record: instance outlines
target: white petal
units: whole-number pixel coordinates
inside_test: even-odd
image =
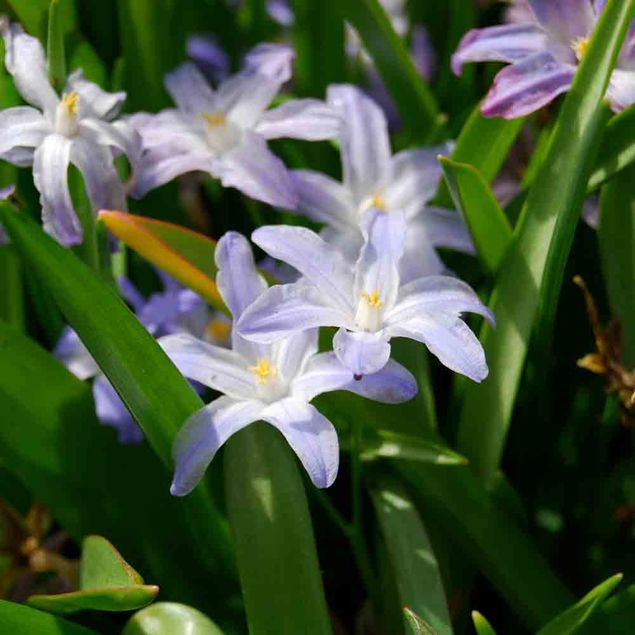
[[[275,343],[272,348],[273,352],[274,363],[282,377],[285,383],[289,383],[295,379],[302,371],[310,357],[316,354],[318,349],[318,329],[309,329],[297,332]]]
[[[262,418],[276,427],[283,435],[300,460],[315,486],[319,488],[329,487],[334,481],[337,475],[339,460],[339,447],[337,433],[331,422],[322,415],[312,406],[298,399],[288,398],[268,406],[262,414]]]
[[[375,373],[383,369],[390,357],[391,349],[388,339],[385,333],[350,332],[342,328],[335,334],[333,341],[333,349],[339,360],[356,376],[362,376]]]
[[[64,365],[69,371],[79,379],[84,380],[94,376],[100,372],[99,367],[75,331],[71,328],[67,326],[64,330],[53,351],[53,353]]]
[[[298,99],[285,102],[279,106],[264,113],[256,126],[255,131],[268,139],[280,138],[284,137],[308,140],[319,140],[335,138],[340,132],[341,120],[337,112],[325,103],[315,99]]]
[[[68,187],[67,171],[70,159],[71,140],[60,135],[53,134],[46,137],[41,145],[35,150],[33,172],[34,183],[40,194],[40,199],[44,229],[64,245],[68,246],[81,242],[83,234],[81,226],[73,207]]]
[[[78,93],[80,97],[80,106],[90,116],[107,120],[111,120],[119,114],[126,96],[125,92],[110,93],[105,91],[97,84],[85,78],[81,69],[77,69],[69,75],[67,83],[67,92],[73,91]]]
[[[11,162],[17,148],[22,156],[27,148],[32,160],[33,153],[31,149],[39,146],[50,130],[50,125],[40,112],[30,107],[16,107],[0,111],[0,158]],[[18,165],[25,165],[21,161]]]
[[[194,64],[189,62],[182,65],[175,70],[167,74],[165,78],[165,85],[168,92],[174,101],[183,112],[193,115],[204,113],[214,113],[215,97],[214,92],[205,77]]]
[[[220,397],[192,415],[187,421],[176,437],[172,454],[175,465],[175,473],[170,492],[174,495],[183,496],[191,492],[202,478],[206,469],[220,447],[230,436],[251,423],[259,419],[264,405],[258,401],[240,401],[225,397]]]

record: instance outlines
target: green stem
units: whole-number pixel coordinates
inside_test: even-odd
[[[0,289],[2,289],[2,293],[0,293],[0,318],[19,329],[23,331],[25,318],[24,311],[24,298],[21,269],[20,261],[14,247],[10,245],[0,246]]]

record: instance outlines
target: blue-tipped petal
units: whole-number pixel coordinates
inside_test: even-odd
[[[390,358],[391,348],[386,336],[382,333],[352,332],[342,328],[335,334],[333,341],[333,349],[338,358],[355,376],[359,377],[377,372],[383,368]]]

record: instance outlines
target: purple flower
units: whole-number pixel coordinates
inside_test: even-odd
[[[230,61],[227,53],[223,50],[215,37],[203,35],[193,35],[188,38],[186,45],[188,55],[195,63],[208,80],[216,82],[223,80],[229,75],[230,67]]]
[[[153,294],[146,300],[127,278],[119,279],[121,294],[133,308],[140,320],[155,337],[170,333],[189,333],[221,345],[226,345],[229,329],[226,325],[226,318],[220,314],[211,319],[210,310],[201,298],[192,291],[183,288],[171,278],[159,271],[165,287],[162,292]],[[94,378],[92,387],[97,417],[104,424],[112,427],[117,431],[119,440],[122,444],[131,444],[140,443],[143,439],[143,434],[114,388],[73,329],[66,327],[55,348],[54,353],[72,374],[82,380]]]
[[[264,293],[244,312],[237,325],[238,334],[255,342],[268,345],[299,330],[325,326],[340,327],[333,340],[336,357],[359,378],[383,369],[390,356],[391,337],[404,337],[423,342],[444,365],[477,381],[482,381],[488,373],[484,352],[479,341],[461,318],[463,312],[478,313],[493,322],[493,316],[467,284],[448,276],[425,276],[403,284],[399,272],[399,262],[404,253],[406,226],[403,213],[396,211],[387,213],[375,209],[367,212],[363,219],[366,242],[361,250],[356,264],[352,267],[334,247],[306,228],[285,226],[268,226],[255,230],[252,240],[269,254],[295,267],[304,277],[294,284],[274,286]]]
[[[214,91],[199,70],[191,63],[184,64],[166,77],[166,88],[179,108],[162,111],[159,115],[137,114],[131,120],[142,136],[144,151],[142,169],[133,194],[140,196],[182,174],[194,171],[208,172],[228,187],[235,187],[247,195],[273,205],[293,209],[298,201],[284,164],[268,148],[266,140],[283,137],[313,140],[330,138],[337,135],[340,121],[330,107],[315,99],[290,100],[271,110],[266,109],[281,87],[291,77],[292,50],[287,46],[263,43],[248,54],[244,69],[221,83]]]
[[[67,180],[69,163],[75,165],[82,174],[88,195],[95,211],[101,208],[125,209],[126,203],[124,189],[113,163],[114,153],[126,153],[134,168],[138,153],[138,137],[124,122],[111,122],[119,111],[125,97],[124,93],[107,93],[84,77],[79,69],[69,76],[66,90],[60,99],[49,82],[45,54],[38,40],[24,33],[21,26],[3,21],[0,26],[6,49],[4,64],[13,77],[16,87],[24,99],[36,107],[21,106],[0,111],[0,158],[19,166],[33,166],[33,178],[40,195],[44,229],[64,245],[76,244],[82,241],[82,229],[73,207]]]
[[[294,170],[291,174],[299,199],[297,210],[312,219],[327,225],[322,235],[330,243],[336,246],[353,263],[363,243],[363,218],[366,210],[373,208],[389,212],[400,211],[404,213],[408,227],[404,256],[400,262],[400,274],[404,282],[426,275],[442,273],[445,268],[436,251],[436,247],[448,247],[468,253],[475,253],[472,242],[464,222],[457,212],[427,205],[436,193],[442,173],[436,155],[449,152],[448,146],[407,150],[392,156],[385,115],[375,102],[357,88],[349,85],[333,85],[328,89],[328,103],[340,113],[343,123],[340,137],[343,168],[343,184],[323,174],[308,170]]]
[[[416,382],[408,371],[391,360],[381,372],[357,381],[333,353],[317,353],[317,329],[310,328],[280,337],[275,344],[256,344],[245,340],[234,331],[232,337],[232,351],[213,346],[188,335],[174,335],[160,339],[161,345],[184,375],[220,392],[222,396],[192,415],[178,434],[173,450],[175,473],[171,493],[181,496],[189,493],[201,479],[208,465],[221,445],[233,434],[253,422],[263,420],[277,428],[297,455],[315,485],[322,488],[330,486],[336,477],[339,459],[338,439],[335,428],[310,402],[316,395],[333,390],[346,390],[387,403],[405,402],[416,394]],[[235,320],[239,320],[251,303],[267,295],[267,284],[257,272],[248,242],[239,234],[230,231],[217,243],[216,254],[218,287]]]
[[[591,35],[604,4],[602,0],[527,0],[534,19],[525,22],[472,30],[465,35],[452,59],[454,73],[459,74],[465,62],[499,61],[511,64],[498,73],[492,86],[482,105],[482,111],[485,116],[500,116],[509,119],[524,116],[541,108],[570,88],[578,65],[586,53]],[[635,102],[635,33],[632,29],[610,80],[607,97],[614,111],[620,111]]]

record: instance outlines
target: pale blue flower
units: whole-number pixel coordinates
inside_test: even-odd
[[[225,327],[226,318],[220,314],[213,314],[201,298],[191,290],[182,287],[170,277],[158,271],[164,286],[163,291],[153,294],[146,300],[126,277],[118,280],[122,295],[131,306],[139,319],[153,336],[157,337],[171,333],[189,333],[220,345],[227,345],[226,336],[230,330]],[[53,352],[72,374],[82,380],[94,378],[92,388],[97,417],[104,424],[117,430],[119,441],[124,444],[140,443],[143,439],[143,434],[109,380],[101,371],[95,360],[72,328],[66,327]]]
[[[17,89],[24,99],[35,107],[21,106],[0,111],[0,158],[21,167],[33,166],[34,183],[40,194],[43,224],[46,231],[66,246],[82,242],[82,228],[73,207],[67,180],[68,166],[72,163],[82,173],[89,198],[95,211],[101,208],[126,209],[126,199],[123,186],[113,163],[114,154],[125,153],[134,167],[139,153],[139,138],[125,123],[112,121],[119,111],[125,97],[124,93],[106,93],[95,84],[85,79],[80,69],[71,74],[61,100],[49,82],[46,57],[39,40],[24,33],[21,26],[3,21],[0,25],[5,44],[5,66],[13,78]]]
[[[306,228],[286,226],[267,226],[256,230],[251,239],[268,254],[293,266],[304,276],[297,283],[272,287],[250,306],[238,321],[237,328],[241,335],[255,342],[270,344],[297,331],[322,326],[340,327],[334,338],[334,350],[339,360],[359,377],[380,371],[390,358],[390,338],[404,337],[423,342],[445,366],[476,381],[481,381],[489,374],[481,343],[461,318],[463,312],[474,312],[494,321],[492,314],[468,285],[455,278],[447,276],[425,276],[403,284],[400,277],[399,263],[404,251],[406,226],[402,212],[370,210],[363,217],[364,232],[367,237],[356,264],[352,267],[334,247]]]
[[[228,54],[224,51],[216,38],[209,35],[198,34],[190,36],[187,40],[186,44],[186,48],[188,55],[194,62],[208,80],[216,82],[222,81],[229,75],[230,69],[230,60]]]
[[[485,116],[499,116],[510,119],[527,115],[539,109],[570,89],[577,67],[586,53],[591,35],[604,5],[604,0],[528,0],[527,4],[519,3],[511,17],[516,23],[472,30],[465,35],[452,59],[452,68],[459,75],[464,62],[498,61],[511,64],[498,73],[492,86],[482,105],[482,111]],[[613,110],[618,112],[635,102],[635,30],[631,29],[611,77],[606,96]]]
[[[297,198],[284,163],[268,149],[267,140],[284,137],[312,140],[332,138],[337,135],[339,124],[338,116],[323,102],[313,99],[289,100],[270,110],[266,110],[282,85],[291,77],[292,50],[285,45],[263,44],[249,52],[243,71],[224,80],[215,91],[194,64],[186,63],[166,76],[166,87],[178,108],[166,110],[156,115],[136,114],[131,120],[142,136],[144,152],[142,170],[134,190],[135,196],[140,196],[180,175],[195,171],[207,172],[228,187],[235,187],[247,195],[273,205],[292,209],[296,206]]]
[[[346,390],[387,403],[405,402],[416,394],[416,382],[407,370],[391,360],[380,373],[356,381],[351,373],[333,353],[317,353],[317,329],[309,329],[288,334],[273,344],[257,344],[249,342],[233,332],[232,351],[211,345],[187,335],[174,335],[160,339],[161,344],[182,374],[224,394],[190,417],[177,436],[173,451],[175,471],[171,492],[176,495],[186,495],[197,485],[218,449],[230,436],[251,423],[262,420],[274,426],[285,438],[317,487],[329,487],[336,477],[340,458],[336,428],[309,402],[318,395],[332,390]],[[217,278],[218,288],[234,319],[238,320],[252,302],[267,295],[267,283],[256,271],[250,246],[242,235],[230,231],[222,237],[216,248]]]
[[[353,263],[363,242],[363,216],[371,207],[389,212],[403,211],[408,226],[405,251],[400,263],[400,274],[404,282],[426,275],[442,273],[445,268],[435,248],[447,247],[468,253],[474,253],[474,247],[461,215],[453,211],[429,205],[430,200],[435,196],[442,174],[437,158],[439,153],[447,154],[450,149],[447,144],[441,147],[406,150],[392,156],[386,118],[380,107],[359,89],[349,85],[333,85],[328,89],[328,103],[340,113],[343,122],[340,136],[343,168],[343,184],[323,174],[309,170],[295,170],[291,173],[299,198],[297,210],[312,219],[327,225],[321,236],[333,244]]]

